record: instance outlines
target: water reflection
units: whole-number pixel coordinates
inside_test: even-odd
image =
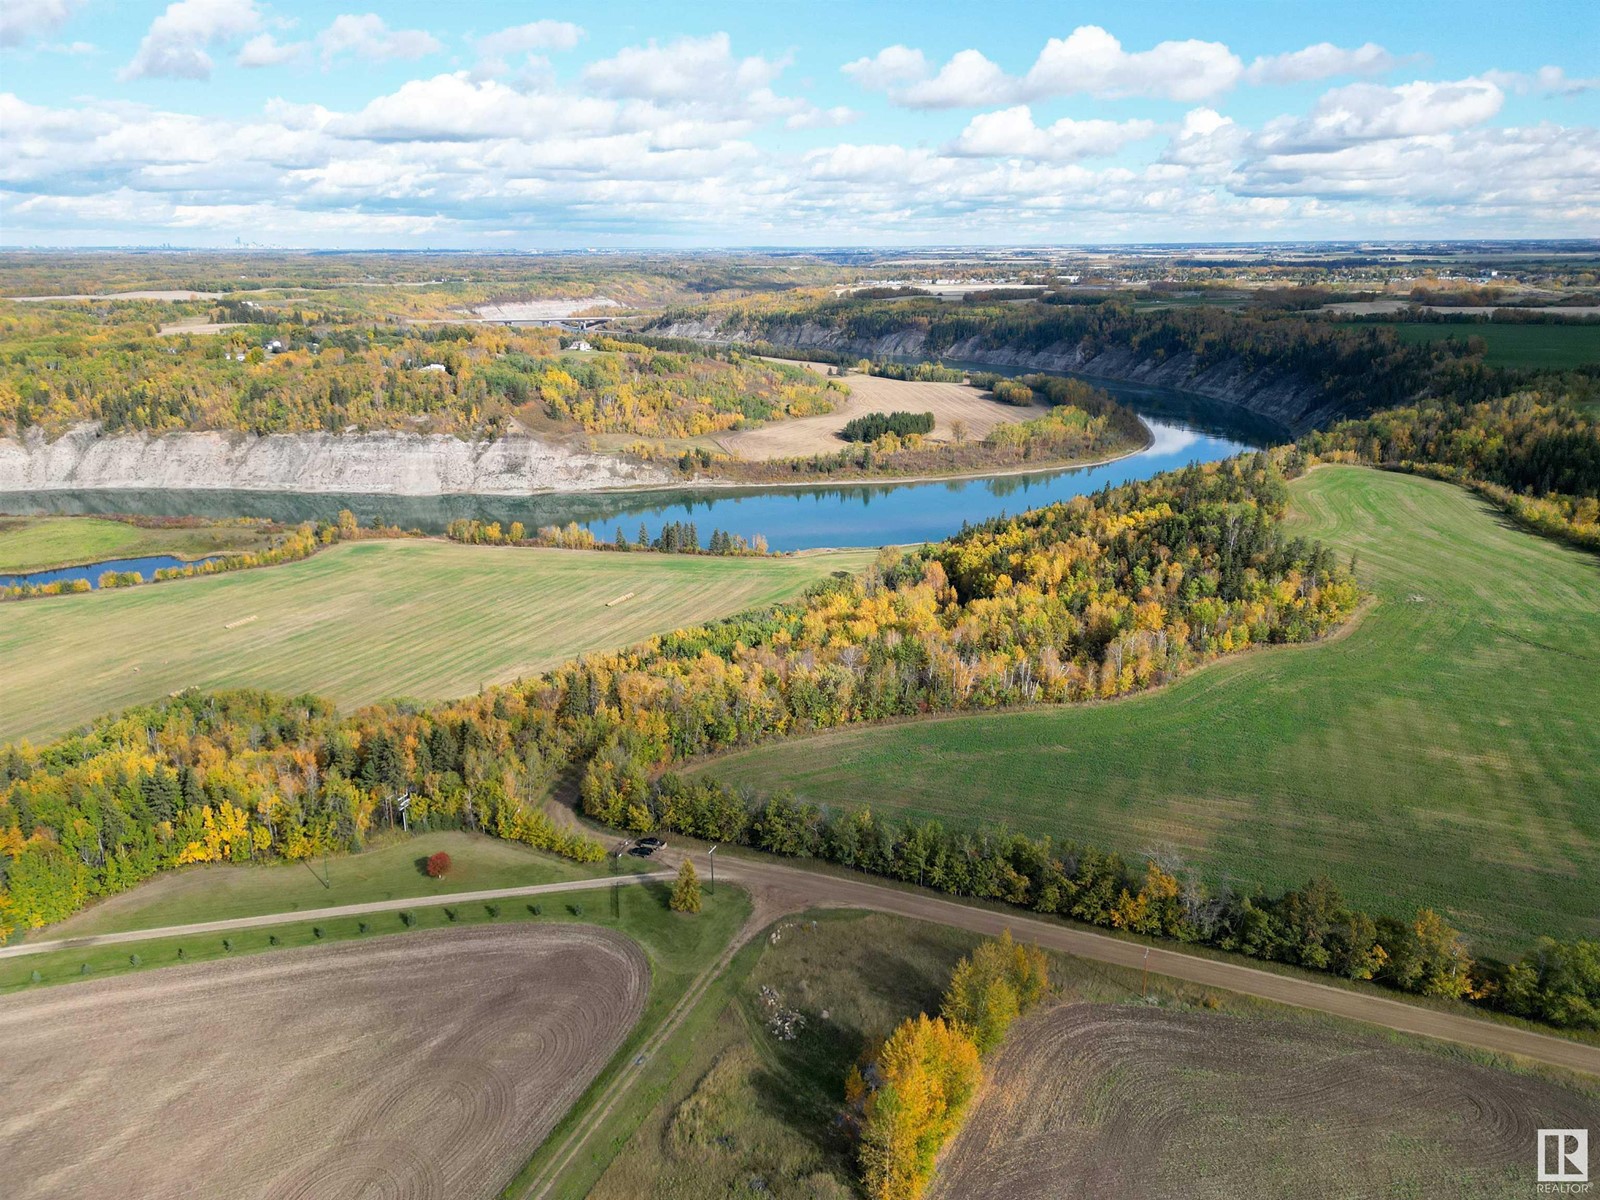
[[[704,542],[714,527],[750,538],[760,533],[774,550],[916,542],[947,537],[966,523],[1033,508],[1198,462],[1214,461],[1277,439],[1282,433],[1239,409],[1185,394],[1123,385],[1104,385],[1142,414],[1153,432],[1152,444],[1142,452],[1109,464],[1041,473],[907,484],[863,484],[770,488],[714,488],[506,497],[482,496],[414,497],[371,495],[151,490],[82,490],[0,494],[0,513],[130,513],[219,517],[254,516],[285,522],[331,518],[347,507],[365,524],[375,520],[438,534],[457,517],[522,524],[529,528],[576,521],[607,541],[619,531],[632,541],[642,525],[652,539],[667,521],[694,521]]]

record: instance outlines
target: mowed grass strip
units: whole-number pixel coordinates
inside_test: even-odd
[[[121,521],[90,517],[0,517],[0,574],[20,574],[113,559],[160,555],[195,558],[221,552],[254,549],[268,541],[259,528],[237,525],[206,525],[189,528],[144,529]]]
[[[863,728],[769,745],[703,765],[707,773],[767,790],[786,787],[831,806],[871,803],[880,814],[936,818],[956,826],[992,824],[1138,853],[1171,847],[1213,883],[1279,889],[1325,873],[1354,901],[1373,911],[1400,914],[1431,904],[1466,932],[1480,953],[1521,951],[1539,934],[1600,936],[1600,743],[1592,719],[1600,703],[1600,561],[1513,528],[1474,496],[1449,484],[1355,468],[1327,467],[1293,484],[1293,529],[1358,555],[1358,572],[1377,600],[1348,634],[1315,646],[1260,650],[1201,670],[1167,689],[1117,702]]]
[[[449,698],[544,669],[585,652],[620,647],[663,631],[791,598],[831,572],[864,570],[874,550],[811,553],[783,558],[723,558],[465,546],[433,541],[374,541],[336,546],[302,562],[214,577],[7,604],[0,613],[0,741],[53,736],[100,714],[187,688],[251,687],[324,695],[347,707],[388,697]]]
[[[29,940],[51,940],[335,907],[412,897],[448,899],[451,894],[564,882],[612,875],[609,863],[581,864],[516,843],[465,831],[437,831],[408,837],[398,832],[375,834],[373,847],[357,854],[290,863],[193,865],[161,874],[125,892],[100,901],[60,923],[28,934]],[[423,865],[429,855],[443,851],[451,857],[451,869],[441,878],[428,877]],[[650,869],[657,865],[625,855],[620,866],[630,872]]]

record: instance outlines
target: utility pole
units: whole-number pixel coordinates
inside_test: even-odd
[[[1148,970],[1148,960],[1151,948],[1147,947],[1144,954],[1142,962],[1143,966],[1143,971],[1141,987],[1141,998],[1147,997]]]
[[[709,890],[710,894],[715,895],[715,853],[718,848],[718,845],[713,845],[708,852],[708,858],[710,866],[710,883]]]

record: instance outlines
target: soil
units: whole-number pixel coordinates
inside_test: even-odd
[[[618,1048],[642,1012],[649,981],[649,963],[635,942],[595,928],[517,926],[416,933],[156,971],[0,999],[0,1033],[7,1069],[0,1073],[0,1191],[13,1200],[48,1197],[224,1197],[317,1200],[362,1196],[408,1198],[494,1197]]]
[[[1294,1195],[1530,1195],[1534,1190],[1538,1128],[1600,1128],[1600,1101],[1548,1080],[1497,1070],[1457,1056],[1401,1046],[1380,1036],[1299,1021],[1124,1005],[1064,1004],[1020,1021],[986,1069],[987,1081],[965,1127],[945,1153],[928,1200],[1129,1196],[1243,1198]]]

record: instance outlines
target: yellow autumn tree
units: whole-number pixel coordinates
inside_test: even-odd
[[[1015,943],[1008,929],[1001,938],[981,943],[972,954],[958,961],[940,1009],[943,1017],[966,1032],[983,1055],[998,1047],[1013,1020],[1043,999],[1049,988],[1047,963],[1040,949]]]
[[[902,1023],[886,1041],[877,1065],[883,1083],[867,1098],[860,1150],[864,1184],[870,1200],[917,1200],[926,1188],[938,1152],[956,1129],[982,1078],[977,1047],[960,1028],[941,1019],[921,1014]]]

